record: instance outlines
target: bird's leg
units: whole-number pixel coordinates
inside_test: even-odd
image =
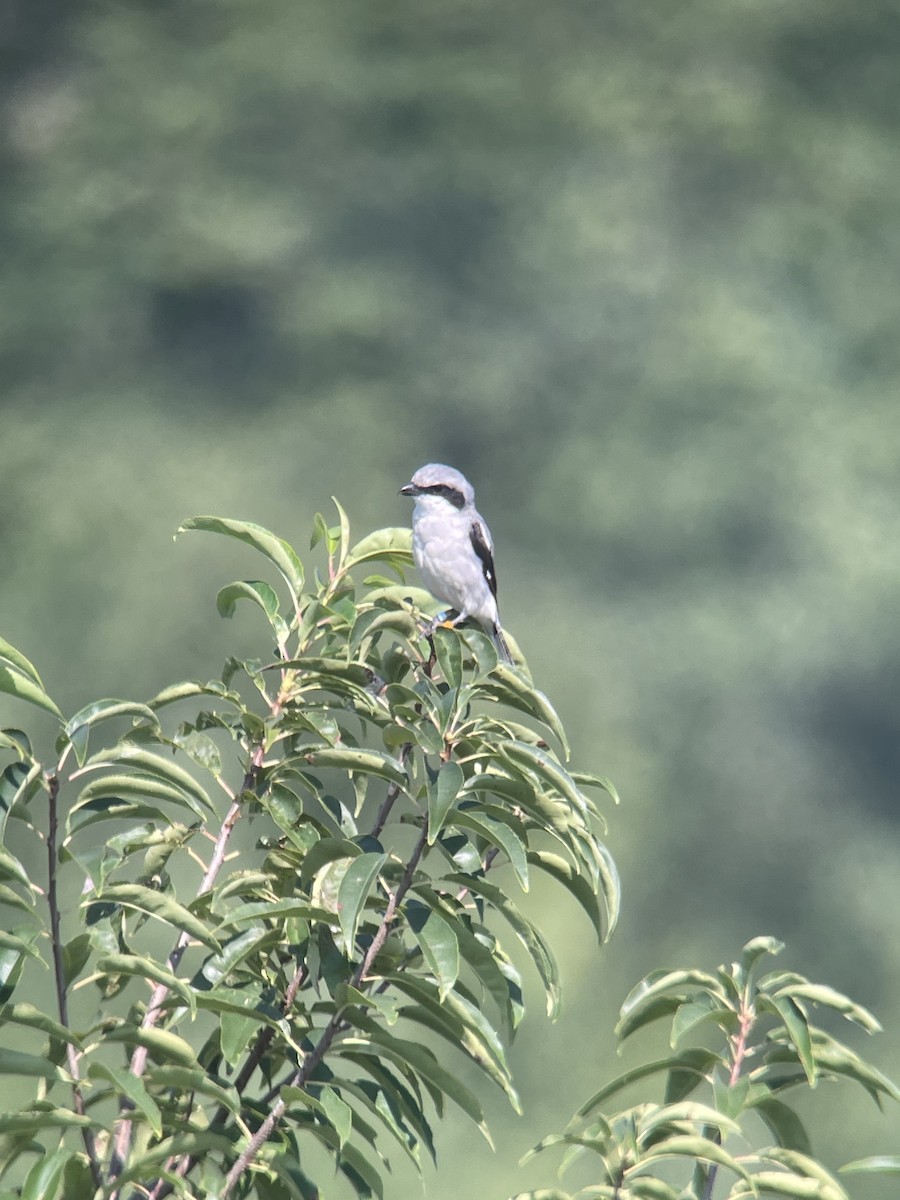
[[[449,614],[457,610],[449,609],[440,612],[427,622],[423,628],[423,636],[430,638],[438,627],[450,628],[454,627],[467,617],[467,613],[458,614],[451,620]]]

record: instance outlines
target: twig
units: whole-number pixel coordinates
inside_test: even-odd
[[[241,790],[231,804],[218,834],[209,864],[197,891],[198,898],[211,890],[225,860],[228,842],[242,810],[240,795],[252,787],[265,755],[265,747],[261,742],[253,751]],[[128,1114],[133,1107],[127,1101],[120,1106],[121,1115],[109,1167],[114,1179],[124,1168],[131,1145],[132,1121]],[[145,1030],[152,1029],[157,1025],[170,990],[166,984],[156,984],[140,1027]],[[175,972],[190,941],[190,935],[182,931],[167,961],[169,971]],[[133,1052],[129,1068],[132,1075],[140,1078],[146,1069],[148,1054],[147,1047],[138,1045]],[[115,1200],[118,1193],[114,1192],[110,1200]]]
[[[728,1087],[734,1087],[740,1076],[743,1062],[747,1052],[747,1041],[748,1035],[754,1023],[755,1013],[745,997],[744,1001],[739,1014],[739,1031],[731,1040],[732,1048],[732,1065],[729,1077]],[[706,1177],[702,1200],[711,1200],[718,1169],[717,1164],[713,1163],[709,1167]],[[717,1131],[714,1140],[721,1145],[721,1133]]]
[[[351,978],[350,986],[355,988],[365,979],[386,939],[398,907],[409,888],[427,843],[428,822],[425,818],[422,830],[399,883],[390,897],[379,927],[361,962]],[[229,1172],[219,1193],[221,1200],[225,1200],[245,1170],[253,1161],[261,1148],[268,1139],[287,1108],[287,1102],[280,1096],[274,1103],[271,1110]],[[339,1009],[325,1027],[317,1044],[287,1082],[287,1086],[302,1087],[327,1053],[335,1037],[346,1025]]]
[[[57,881],[57,853],[59,775],[50,775],[47,780],[49,805],[47,846],[48,864],[48,884],[47,895],[51,928],[51,941],[55,983],[60,1024],[69,1030],[69,1022]],[[66,1049],[69,1071],[73,1079],[73,1096],[75,1113],[82,1118],[86,1115],[83,1097],[79,1083],[80,1077],[79,1056],[72,1042],[66,1042]],[[95,1188],[100,1188],[103,1184],[102,1172],[97,1154],[93,1130],[88,1127],[82,1127],[82,1138]]]

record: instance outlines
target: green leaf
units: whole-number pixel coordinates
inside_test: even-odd
[[[320,1098],[321,1108],[338,1135],[339,1146],[343,1148],[351,1136],[353,1121],[353,1112],[349,1105],[331,1088],[323,1088]]]
[[[278,901],[264,901],[243,905],[225,918],[216,929],[217,936],[228,928],[256,922],[265,919],[279,920],[283,918],[291,917],[334,924],[335,920],[333,913],[312,904],[306,899],[301,897],[296,899],[292,898]]]
[[[162,690],[147,705],[154,710],[185,699],[201,696],[211,696],[218,700],[226,702],[241,710],[243,706],[240,695],[236,692],[228,690],[220,680],[214,680],[205,684],[195,681],[185,681],[170,686]]]
[[[704,1022],[713,1021],[723,1028],[729,1028],[735,1020],[735,1014],[732,1009],[724,1007],[707,993],[699,993],[696,999],[680,1004],[674,1015],[669,1042],[674,1048],[685,1035]]]
[[[620,1092],[636,1082],[656,1074],[682,1072],[695,1077],[698,1083],[703,1082],[711,1070],[722,1062],[720,1056],[713,1051],[700,1048],[691,1048],[673,1056],[640,1065],[624,1073],[605,1085],[578,1109],[576,1116],[582,1118],[592,1115],[596,1116],[594,1109],[612,1096]],[[680,1089],[684,1095],[684,1089]]]
[[[568,860],[545,850],[528,850],[528,862],[556,880],[577,900],[593,926],[599,941],[604,941],[604,929],[598,899],[595,892],[586,879],[578,873]]]
[[[0,1047],[0,1075],[12,1075],[41,1078],[51,1080],[64,1080],[68,1077],[61,1069],[46,1058],[27,1053]]]
[[[83,905],[92,903],[97,899],[130,907],[146,913],[188,934],[215,950],[221,949],[219,943],[203,921],[169,895],[138,884],[122,883],[106,886],[97,896],[83,901]]]
[[[839,1168],[841,1172],[852,1173],[877,1173],[900,1174],[900,1156],[874,1156],[852,1161]]]
[[[288,626],[279,613],[279,600],[276,592],[268,583],[258,580],[240,580],[232,583],[222,588],[217,595],[216,603],[219,614],[224,618],[233,618],[238,600],[246,599],[261,609],[280,643],[284,644],[289,632]]]
[[[0,930],[0,951],[11,951],[16,954],[23,954],[39,962],[43,966],[44,962],[40,954],[31,943],[13,932],[9,933]],[[33,932],[29,932],[29,937],[38,936]]]
[[[803,1123],[794,1111],[781,1101],[769,1094],[752,1103],[750,1107],[759,1114],[780,1146],[807,1154],[811,1154],[811,1146]]]
[[[20,1200],[54,1200],[72,1152],[64,1147],[38,1158],[28,1173],[20,1194]]]
[[[330,767],[345,771],[357,771],[378,776],[405,787],[408,783],[408,777],[401,763],[393,756],[373,750],[323,747],[299,756],[309,765],[318,768]]]
[[[186,733],[179,733],[174,735],[172,740],[178,748],[200,766],[217,778],[221,776],[222,770],[221,753],[213,739],[203,732],[193,730]]]
[[[670,970],[662,969],[650,973],[633,988],[621,1006],[619,1020],[616,1027],[616,1036],[622,1040],[641,1026],[673,1011],[688,1000],[695,1001],[699,999],[696,993],[707,994],[718,1004],[727,1007],[727,999],[718,980],[707,973],[694,970]]]
[[[63,948],[63,972],[65,985],[67,990],[78,977],[90,958],[92,950],[90,936],[86,933],[75,935]]]
[[[676,1134],[653,1144],[644,1150],[643,1161],[673,1157],[684,1157],[713,1162],[748,1180],[747,1172],[740,1163],[719,1144],[700,1135]],[[718,1119],[721,1124],[723,1119],[720,1114]]]
[[[50,1108],[31,1111],[22,1111],[15,1113],[0,1113],[0,1134],[12,1134],[37,1133],[47,1129],[64,1129],[70,1127],[87,1128],[95,1123],[87,1116],[79,1116],[69,1110],[60,1108]],[[5,1052],[0,1051],[0,1056]]]
[[[47,1015],[30,1003],[24,1002],[4,1005],[0,1010],[0,1024],[11,1023],[38,1029],[61,1041],[83,1049],[82,1043],[76,1034]]]
[[[390,527],[378,530],[364,537],[349,550],[345,565],[348,569],[364,561],[378,560],[405,565],[413,565],[411,528],[405,527]]]
[[[396,1038],[374,1024],[367,1023],[366,1033],[347,1034],[335,1049],[336,1053],[343,1055],[344,1051],[363,1050],[391,1059],[404,1071],[411,1069],[456,1103],[480,1129],[490,1144],[490,1139],[480,1104],[472,1092],[464,1086],[456,1075],[445,1069],[429,1049],[412,1041]],[[361,1019],[358,1013],[353,1024]]]
[[[205,790],[188,771],[176,764],[171,757],[165,757],[128,742],[121,742],[116,745],[92,755],[81,772],[76,772],[75,778],[88,771],[107,766],[123,766],[135,772],[133,779],[141,783],[145,782],[147,777],[169,785],[183,795],[191,797],[206,810],[215,814],[216,810]],[[90,784],[83,790],[82,795],[98,784],[108,782],[108,778],[95,784]]]
[[[264,555],[278,570],[287,583],[294,598],[298,597],[303,587],[303,567],[295,552],[287,542],[255,523],[207,516],[200,516],[184,521],[177,532],[202,531],[222,534],[236,539],[252,546]]]
[[[364,853],[352,860],[343,875],[338,890],[338,909],[341,931],[349,953],[353,946],[360,917],[370,890],[387,858],[386,854]]]
[[[240,1110],[240,1099],[232,1087],[225,1086],[211,1078],[209,1073],[201,1068],[191,1068],[169,1064],[153,1065],[148,1071],[147,1076],[148,1081],[153,1087],[178,1090],[183,1094],[190,1092],[199,1092],[210,1097],[236,1116]]]
[[[27,872],[21,862],[4,847],[0,845],[0,878],[13,879],[27,887],[30,890],[34,890]]]
[[[35,667],[24,655],[0,636],[0,660],[4,661],[11,666],[19,673],[25,676],[42,689],[43,683]]]
[[[5,884],[0,883],[0,903],[17,909],[29,915],[34,915],[35,900],[31,892],[27,898],[22,897],[10,887]]]
[[[443,679],[450,689],[455,691],[460,688],[462,681],[462,652],[460,636],[456,628],[446,628],[439,626],[434,630],[433,638],[438,665]]]
[[[143,1028],[127,1023],[105,1033],[104,1037],[105,1041],[140,1045],[146,1048],[155,1062],[170,1063],[195,1069],[199,1066],[194,1050],[186,1040],[168,1030]]]
[[[819,1192],[808,1192],[804,1194],[820,1197],[824,1200],[847,1200],[845,1192],[833,1175],[817,1160],[800,1152],[780,1147],[769,1147],[764,1153],[765,1158],[782,1166],[794,1174],[794,1177],[806,1178],[809,1182],[815,1182],[819,1188]],[[787,1192],[788,1195],[802,1195],[805,1193]],[[754,1179],[760,1179],[758,1173]]]
[[[881,1032],[882,1027],[873,1014],[841,993],[828,986],[803,982],[783,987],[773,995],[772,999],[788,996],[795,1000],[806,1001],[834,1009],[850,1020],[860,1025],[869,1033]]]
[[[210,1151],[224,1157],[233,1156],[235,1147],[232,1139],[224,1135],[208,1131],[183,1131],[158,1142],[145,1152],[131,1159],[127,1168],[116,1178],[116,1184],[120,1187],[132,1181],[144,1181],[148,1176],[158,1174],[158,1167],[170,1158],[177,1158],[187,1155],[201,1158]]]
[[[544,985],[548,1015],[555,1019],[559,1004],[559,974],[557,965],[549,945],[535,925],[522,914],[510,901],[503,890],[478,877],[468,874],[459,873],[448,876],[449,880],[488,900],[499,913],[504,916],[529,954]]]
[[[406,904],[407,918],[429,968],[437,980],[442,998],[453,988],[459,975],[460,965],[460,954],[459,943],[451,925],[437,911],[411,901]]]
[[[461,766],[454,760],[450,760],[442,764],[433,783],[428,784],[428,842],[431,846],[436,841],[445,822],[446,818],[464,783],[464,776]]]
[[[109,1067],[102,1063],[93,1061],[88,1069],[88,1077],[94,1080],[101,1080],[111,1084],[119,1097],[125,1096],[134,1104],[135,1108],[145,1116],[156,1137],[162,1136],[162,1120],[159,1107],[147,1090],[142,1080],[130,1071],[118,1068]]]
[[[759,958],[767,955],[776,956],[784,950],[784,943],[775,937],[767,936],[759,936],[746,943],[742,950],[742,963],[745,973],[749,973]]]
[[[446,1039],[453,1047],[463,1049],[485,1074],[505,1092],[515,1110],[521,1112],[519,1099],[512,1085],[503,1044],[497,1032],[477,1006],[456,990],[443,994],[428,980],[398,971],[386,976],[397,990],[417,1001],[416,1007],[403,1006],[401,1013],[406,1019],[417,1021]]]
[[[34,681],[29,675],[23,674],[18,670],[5,666],[0,666],[0,691],[14,696],[49,712],[62,721],[62,714],[56,705],[39,684]]]
[[[464,810],[460,809],[454,815],[452,824],[455,828],[473,831],[504,852],[510,863],[523,890],[527,891],[529,886],[528,869],[528,861],[524,842],[507,823],[469,809]]]
[[[800,1062],[806,1074],[810,1087],[815,1087],[817,1080],[817,1066],[813,1052],[808,1021],[799,1005],[789,996],[776,995],[768,998],[768,1002],[782,1018],[786,1032],[797,1053]]]
[[[566,770],[547,752],[523,742],[514,741],[500,744],[499,749],[501,756],[514,765],[525,769],[540,781],[558,792],[573,805],[576,810],[586,819],[590,811],[588,803]]]
[[[517,670],[499,662],[490,680],[480,683],[479,690],[491,695],[496,699],[509,705],[538,719],[552,731],[560,742],[565,760],[570,758],[570,749],[564,728],[555,710],[546,695],[537,689]]]
[[[76,758],[79,767],[84,765],[87,747],[87,734],[91,727],[104,721],[119,717],[129,716],[146,722],[157,730],[160,724],[155,713],[149,706],[137,702],[115,699],[102,699],[87,705],[67,721],[63,732],[72,743],[76,751]]]
[[[98,971],[112,975],[126,975],[156,982],[164,985],[185,1001],[190,1010],[192,1017],[196,1014],[196,999],[194,991],[173,973],[151,959],[131,954],[107,954],[99,959],[96,965]]]

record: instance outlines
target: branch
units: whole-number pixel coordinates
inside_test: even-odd
[[[49,805],[47,846],[48,864],[48,902],[51,930],[51,942],[55,984],[60,1024],[69,1030],[69,1023],[57,880],[58,795],[59,791],[59,779],[57,775],[50,775],[47,780]],[[72,1043],[67,1041],[66,1048],[69,1071],[74,1081],[73,1086],[74,1109],[78,1116],[85,1117],[85,1106],[79,1082],[80,1078],[79,1055]],[[82,1138],[95,1188],[100,1188],[103,1184],[102,1172],[97,1154],[93,1130],[88,1127],[82,1127]]]
[[[225,860],[228,842],[241,812],[241,794],[252,787],[264,760],[265,748],[261,742],[254,750],[241,789],[231,804],[219,832],[209,864],[197,891],[198,897],[211,890]],[[116,1177],[123,1171],[130,1150],[133,1120],[128,1115],[133,1106],[127,1102],[120,1106],[119,1126],[115,1138],[110,1167],[112,1178]],[[157,984],[152,991],[149,1003],[141,1024],[141,1029],[152,1029],[157,1025],[170,990],[167,985]],[[169,971],[175,972],[190,941],[190,936],[182,931],[167,961]],[[133,1052],[129,1068],[132,1075],[140,1078],[146,1070],[148,1051],[145,1046],[138,1046]],[[115,1200],[118,1193],[113,1192],[111,1200]]]
[[[411,885],[417,867],[427,843],[428,822],[425,817],[422,830],[399,883],[390,897],[379,927],[361,962],[351,978],[350,986],[356,988],[365,979],[384,944],[400,903]],[[220,1200],[225,1200],[247,1167],[252,1163],[288,1107],[280,1096],[247,1146],[232,1166],[219,1193]],[[339,1009],[326,1025],[316,1046],[306,1057],[302,1065],[287,1082],[287,1086],[302,1087],[327,1053],[337,1034],[347,1027]]]

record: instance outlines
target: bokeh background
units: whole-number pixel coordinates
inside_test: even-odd
[[[489,1096],[497,1153],[452,1114],[439,1134],[441,1168],[425,1180],[431,1200],[502,1197],[553,1179],[552,1161],[519,1169],[517,1159],[623,1065],[610,1052],[615,1010],[639,975],[659,965],[715,965],[759,932],[787,940],[783,963],[848,992],[880,1015],[888,1032],[856,1048],[900,1078],[900,862],[897,813],[900,572],[900,14],[893,0],[583,0],[324,2],[305,0],[7,0],[0,13],[0,446],[0,632],[34,659],[65,711],[107,694],[144,699],[174,679],[218,674],[224,654],[261,633],[247,613],[228,624],[214,614],[215,588],[259,565],[220,539],[171,537],[181,518],[207,512],[260,521],[305,549],[313,513],[338,495],[359,534],[410,518],[397,489],[423,461],[450,461],[472,477],[497,542],[503,616],[571,731],[577,766],[610,774],[624,797],[610,829],[625,888],[624,918],[612,944],[599,953],[574,905],[540,892],[567,990],[561,1021],[549,1026],[537,1003],[513,1049],[527,1114],[520,1120]],[[826,1162],[900,1150],[900,1117],[827,1087],[806,1108]],[[889,1200],[897,1184],[850,1181],[855,1198]],[[390,1196],[422,1194],[401,1163]]]

